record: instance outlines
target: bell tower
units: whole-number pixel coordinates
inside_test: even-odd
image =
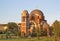
[[[23,37],[28,35],[28,31],[29,23],[29,15],[27,10],[24,10],[22,14],[22,18],[21,29],[21,36]]]

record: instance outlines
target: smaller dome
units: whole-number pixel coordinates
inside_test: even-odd
[[[24,10],[22,14],[22,16],[24,16],[28,15],[28,11],[26,10]]]

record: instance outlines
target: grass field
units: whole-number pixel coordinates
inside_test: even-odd
[[[54,41],[56,40],[52,37],[48,38],[49,37],[44,37],[37,39],[39,38],[35,37],[33,38],[16,38],[4,39],[0,39],[0,41]]]

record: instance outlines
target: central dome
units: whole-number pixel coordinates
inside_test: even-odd
[[[32,11],[29,16],[31,21],[32,18],[35,19],[39,17],[40,20],[44,20],[44,16],[42,11],[37,9],[36,9]]]
[[[37,14],[43,16],[43,12],[40,10],[36,9],[34,10],[29,14]]]

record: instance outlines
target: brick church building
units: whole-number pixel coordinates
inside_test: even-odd
[[[24,10],[21,15],[21,19],[22,17],[21,22],[21,27],[20,25],[21,29],[20,27],[21,33],[22,38],[23,37],[29,35],[29,33],[32,34],[33,32],[33,30],[34,28],[38,30],[43,30],[41,29],[46,30],[47,34],[46,32],[47,36],[50,36],[50,32],[48,22],[47,24],[47,19],[46,21],[43,13],[41,10],[36,9],[34,10],[29,14],[27,10]]]

